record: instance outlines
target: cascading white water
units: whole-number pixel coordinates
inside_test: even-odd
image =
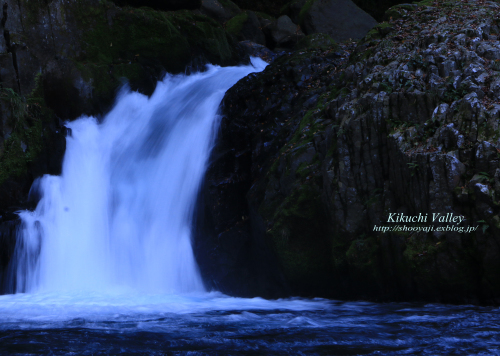
[[[195,200],[214,139],[218,108],[226,90],[249,73],[263,70],[266,63],[259,59],[252,59],[253,66],[225,67],[210,66],[206,72],[191,75],[166,76],[150,98],[138,93],[121,92],[113,109],[100,124],[93,117],[83,117],[67,125],[73,134],[67,138],[67,147],[61,176],[44,176],[31,188],[42,196],[34,212],[25,211],[20,214],[23,223],[16,251],[16,288],[17,292],[58,291],[103,291],[123,288],[156,293],[184,293],[204,290],[191,247],[191,222]]]

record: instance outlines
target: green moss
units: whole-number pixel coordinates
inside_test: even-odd
[[[88,6],[83,9],[78,7],[82,5],[78,1],[67,6],[73,6],[71,11],[76,14],[78,26],[82,29],[82,55],[74,60],[84,79],[92,84],[94,92],[104,101],[112,100],[116,89],[121,85],[123,77],[133,83],[151,75],[160,77],[163,72],[182,72],[188,64],[197,59],[221,65],[234,64],[236,57],[235,44],[221,25],[211,18],[185,10],[170,12],[155,11],[149,8],[125,8],[114,13],[111,26],[107,18],[107,7],[102,5]]]
[[[235,36],[239,36],[242,30],[244,24],[248,19],[248,14],[245,12],[242,13],[237,15],[231,19],[226,23],[226,31],[231,34]]]
[[[377,25],[370,30],[365,37],[363,41],[365,42],[369,42],[377,39],[381,39],[385,37],[392,29],[392,25],[387,22],[384,22]]]
[[[291,1],[281,7],[279,13],[279,15],[289,15],[290,11],[290,8],[294,1]]]
[[[295,49],[298,50],[302,50],[314,48],[327,49],[331,49],[336,50],[338,46],[337,44],[329,35],[320,33],[315,33],[317,34],[312,34],[304,37],[296,44]]]
[[[407,17],[409,15],[408,12],[415,10],[415,7],[407,4],[400,4],[402,5],[397,5],[390,8],[386,11],[384,16],[386,20],[387,19],[397,20],[398,19]]]
[[[154,11],[144,8],[129,11],[125,11],[117,15],[111,28],[104,21],[96,23],[84,38],[86,56],[85,60],[101,65],[112,64],[115,59],[134,60],[137,55],[162,63],[167,67],[177,67],[177,62],[189,60],[189,45],[187,40],[180,32],[179,25],[183,25],[184,18],[175,18],[169,17],[164,13]]]
[[[337,141],[334,141],[329,148],[327,152],[326,157],[333,157],[334,155],[337,151]]]
[[[23,13],[24,17],[24,21],[32,24],[39,23],[40,13],[42,9],[46,11],[48,10],[47,3],[42,0],[19,0],[19,5]]]
[[[350,246],[349,240],[344,237],[346,236],[334,234],[331,238],[331,242],[332,246],[331,251],[331,259],[333,268],[338,268],[343,265],[347,263],[347,258],[346,253]]]
[[[364,41],[369,42],[375,39],[380,39],[381,37],[379,32],[374,28],[367,33],[364,39]]]
[[[383,21],[385,11],[391,7],[395,5],[408,2],[404,0],[379,0],[375,1],[371,0],[353,0],[354,3],[366,12],[372,16],[379,22]]]
[[[52,112],[46,107],[42,97],[36,97],[35,95],[41,94],[41,80],[38,79],[34,90],[31,97],[27,99],[14,92],[12,89],[6,88],[0,89],[0,98],[6,105],[8,112],[4,112],[3,115],[9,117],[8,124],[12,128],[12,132],[8,139],[4,141],[4,148],[0,154],[0,185],[9,179],[15,179],[27,174],[28,170],[28,164],[34,161],[40,153],[44,145],[43,136],[43,123],[52,119]]]
[[[424,1],[415,2],[413,3],[420,7],[429,6],[433,6],[434,2],[433,0],[422,0]]]
[[[437,242],[429,242],[426,238],[418,236],[412,236],[407,241],[406,248],[403,254],[406,259],[411,267],[416,268],[421,264],[431,258],[439,251],[443,249],[445,243]]]
[[[316,0],[307,0],[307,1],[301,9],[299,13],[299,25],[303,26],[303,22],[306,15]]]
[[[350,265],[351,265],[359,269],[363,269],[372,267],[376,264],[377,260],[378,244],[375,238],[370,238],[366,239],[359,239],[352,241],[352,242],[349,248],[346,252],[346,257]]]
[[[288,197],[272,207],[262,208],[261,212],[275,224],[267,231],[269,236],[287,277],[292,283],[304,286],[308,284],[314,279],[328,271],[330,264],[328,250],[329,242],[326,238],[325,229],[325,217],[319,190],[315,185],[302,185],[294,190]]]
[[[295,172],[297,178],[298,178],[303,181],[307,179],[308,177],[312,177],[315,173],[319,167],[320,162],[318,154],[316,154],[311,162],[307,163],[306,162],[302,162],[297,168]]]

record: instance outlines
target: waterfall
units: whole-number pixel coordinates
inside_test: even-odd
[[[67,124],[69,132],[61,176],[44,176],[34,183],[31,191],[41,197],[35,211],[20,211],[22,222],[12,266],[12,287],[18,292],[79,291],[103,291],[121,289],[158,293],[180,293],[205,291],[191,248],[191,230],[193,210],[198,190],[203,177],[218,125],[218,109],[225,92],[240,79],[253,72],[264,70],[266,63],[259,59],[252,59],[252,66],[227,67],[208,66],[205,72],[189,75],[168,75],[158,86],[150,98],[139,93],[121,90],[114,107],[101,122],[92,117],[84,117]]]

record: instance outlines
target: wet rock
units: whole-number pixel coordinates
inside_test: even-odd
[[[254,43],[250,41],[242,41],[241,43],[240,41],[241,48],[250,56],[258,57],[269,63],[276,59],[277,55],[277,54],[270,50],[266,47],[260,44]]]
[[[500,115],[496,102],[500,90],[496,82],[499,68],[494,60],[496,44],[489,42],[495,23],[486,15],[485,4],[449,4],[454,20],[444,8],[415,4],[396,8],[387,25],[375,28],[356,44],[341,43],[335,48],[327,46],[306,47],[295,53],[282,55],[260,74],[242,81],[228,91],[225,99],[223,128],[239,139],[225,148],[225,152],[245,152],[246,161],[235,166],[245,168],[246,188],[240,192],[255,220],[253,234],[264,240],[276,257],[285,282],[295,294],[306,295],[312,290],[319,295],[342,298],[394,299],[494,303],[500,296],[500,286],[489,271],[500,270],[498,237],[500,233],[499,186],[498,120]],[[460,226],[486,225],[472,236],[450,231],[377,231],[383,225],[395,227],[387,221],[390,213],[413,215],[434,213],[462,215],[467,219]],[[289,7],[302,10],[306,3],[299,1]],[[221,161],[210,168],[223,167]],[[437,225],[446,228],[448,224],[441,222]]]
[[[9,212],[3,212],[0,216],[0,294],[13,293],[13,281],[8,280],[6,272],[8,268],[9,263],[12,260],[16,243],[16,234],[18,229],[20,228],[21,222],[18,216],[11,211]]]

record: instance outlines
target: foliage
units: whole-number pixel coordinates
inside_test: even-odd
[[[41,151],[43,146],[43,122],[50,114],[44,106],[41,98],[31,97],[27,99],[20,95],[10,88],[0,88],[0,100],[7,104],[8,112],[3,113],[9,117],[8,123],[12,130],[11,134],[4,142],[3,152],[0,153],[0,184],[4,183],[7,179],[19,177],[26,173],[28,168],[28,164],[34,161]]]

